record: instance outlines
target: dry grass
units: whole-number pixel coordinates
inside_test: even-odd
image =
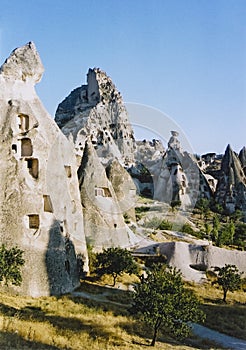
[[[59,297],[49,297],[35,298],[18,296],[18,297],[0,294],[0,348],[8,350],[19,349],[45,349],[56,350],[60,349],[79,350],[99,350],[103,349],[114,350],[112,349],[125,350],[131,349],[135,350],[142,349],[149,345],[151,336],[152,335],[150,330],[132,319],[125,308],[124,312],[119,308],[109,302],[105,303],[88,300],[78,297],[65,296]],[[165,335],[161,335],[156,345],[155,349],[168,350],[215,349],[217,349],[210,342],[204,341],[198,341],[195,337],[184,344],[176,342]],[[98,294],[108,293],[111,289],[84,283],[82,287],[84,291],[89,289],[93,289],[93,295]],[[110,298],[122,302],[126,299],[127,291],[114,290]]]
[[[229,335],[246,340],[246,293],[242,290],[234,292],[235,293],[228,292],[227,299],[227,303],[222,302],[223,294],[222,290],[217,288],[213,286],[209,283],[202,285],[188,284],[187,286],[193,290],[201,300],[202,304],[202,308],[206,314],[205,326]]]

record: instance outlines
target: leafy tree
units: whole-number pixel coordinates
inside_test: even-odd
[[[182,232],[193,235],[194,233],[194,231],[192,227],[189,223],[185,223],[182,228],[181,231]]]
[[[205,231],[207,236],[210,237],[210,234],[213,228],[212,225],[207,222],[206,221],[204,225]]]
[[[220,222],[219,218],[217,214],[215,214],[213,218],[213,224],[212,233],[211,231],[212,240],[216,242],[218,240],[220,225],[221,225]]]
[[[230,215],[230,218],[235,222],[237,222],[241,220],[244,216],[243,211],[238,209],[236,209],[235,212]]]
[[[180,338],[188,336],[190,332],[190,327],[187,323],[190,321],[196,322],[204,319],[204,314],[199,308],[199,303],[198,301],[192,292],[185,289],[182,280],[180,271],[178,271],[174,268],[159,264],[154,267],[152,271],[147,271],[147,277],[140,280],[142,281],[134,286],[135,292],[133,295],[133,304],[132,311],[136,318],[141,319],[153,329],[153,336],[151,346],[154,346],[157,338],[158,332],[161,328],[171,332],[175,336]]]
[[[22,280],[21,272],[20,270],[21,266],[23,266],[25,262],[22,256],[23,255],[23,251],[16,247],[13,247],[9,249],[8,250],[4,244],[3,243],[0,247],[0,283],[2,283],[8,286],[10,282],[11,284],[19,286],[21,284]]]
[[[241,288],[241,277],[242,273],[239,273],[239,272],[238,268],[234,265],[227,264],[223,267],[214,267],[214,271],[218,273],[217,278],[218,279],[211,284],[217,284],[222,287],[223,291],[223,301],[226,302],[226,299],[228,291],[234,292],[235,291]]]
[[[103,252],[96,254],[96,271],[99,276],[106,274],[112,275],[113,279],[113,286],[115,286],[116,281],[117,277],[123,274],[124,272],[130,274],[138,274],[138,266],[134,260],[131,254],[128,250],[117,247],[112,248],[104,249],[103,248]]]
[[[216,245],[220,247],[222,245],[228,245],[233,243],[234,236],[235,232],[235,226],[233,222],[232,221],[228,223],[223,227],[223,229],[218,232],[218,235],[216,241],[215,240]]]
[[[234,244],[235,244],[240,248],[243,250],[245,249],[246,241],[246,223],[238,222],[235,226]]]
[[[206,198],[201,198],[197,201],[196,206],[196,208],[200,210],[200,214],[201,218],[206,217],[207,217],[210,208],[209,207],[209,200]]]

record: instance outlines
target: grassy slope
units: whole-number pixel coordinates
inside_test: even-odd
[[[148,344],[151,337],[151,331],[133,320],[129,315],[127,309],[130,300],[127,292],[84,283],[81,290],[85,292],[91,291],[93,295],[103,295],[107,302],[91,300],[72,296],[32,298],[20,296],[16,297],[0,294],[0,349],[72,349],[76,350],[115,349],[143,349],[143,346]],[[205,303],[204,308],[208,313],[208,325],[212,325],[219,330],[231,323],[238,337],[246,333],[245,321],[245,304],[243,307],[243,294],[237,293],[230,295],[228,305],[219,304],[217,299],[220,295],[214,295],[209,287],[188,286],[193,289],[202,297]],[[161,335],[158,340],[156,348],[166,350],[216,349],[210,342],[191,339],[184,344],[179,343],[165,335]],[[220,307],[220,322],[214,316]],[[241,308],[241,321],[237,320],[239,313],[234,311]],[[115,301],[124,305],[119,306]],[[228,320],[228,311],[230,315]]]

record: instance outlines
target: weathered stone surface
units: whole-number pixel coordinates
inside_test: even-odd
[[[200,282],[206,280],[206,270],[211,270],[215,266],[222,267],[226,264],[233,264],[237,266],[239,270],[245,274],[246,268],[246,252],[229,250],[228,249],[220,248],[210,245],[191,244],[184,242],[169,242],[167,243],[163,243],[155,244],[155,250],[158,248],[159,253],[166,256],[168,264],[177,268],[181,271],[183,278],[189,281]],[[144,252],[150,247],[145,247],[137,250],[136,252]]]
[[[89,138],[96,148],[98,155],[103,163],[107,164],[108,160],[116,158],[123,162],[127,163],[133,161],[133,154],[135,147],[135,142],[131,125],[129,124],[127,112],[123,104],[121,95],[117,90],[111,79],[102,71],[99,68],[89,69],[87,76],[87,84],[75,89],[71,93],[57,108],[55,120],[66,136],[72,138],[74,142],[77,154],[82,157],[86,140]]]
[[[76,160],[73,147],[59,129],[55,123],[45,110],[34,90],[34,84],[41,79],[43,68],[40,59],[33,43],[30,43],[14,51],[1,68],[0,81],[0,125],[1,129],[0,146],[0,242],[5,243],[8,247],[16,245],[24,251],[25,264],[23,270],[23,282],[21,286],[14,289],[20,293],[35,296],[67,293],[79,285],[79,271],[78,266],[81,262],[82,255],[87,268],[87,253],[83,225],[83,219],[76,170]]]
[[[222,160],[221,167],[220,175],[217,187],[216,194],[216,200],[225,208],[231,213],[237,209],[242,210],[246,215],[246,177],[244,173],[239,159],[236,153],[232,149],[230,145],[228,145]]]
[[[121,209],[121,212],[125,215],[130,219],[135,221],[135,215],[136,193],[136,187],[130,175],[125,169],[118,161],[119,160],[113,159],[109,164],[106,169],[106,173],[108,178],[112,185],[116,195],[118,203]]]
[[[175,131],[171,131],[171,137],[168,143],[168,150],[164,153],[160,153],[160,157],[156,161],[149,165],[148,169],[153,177],[154,189],[154,199],[168,203],[176,202],[177,203],[181,202],[181,208],[193,207],[200,195],[210,197],[211,191],[207,181],[200,169],[195,158],[193,156],[182,150],[178,137],[178,133]]]
[[[239,155],[239,157],[241,164],[242,167],[245,175],[246,177],[246,147],[243,147],[240,152]]]
[[[115,189],[117,186],[118,192],[118,197],[123,199],[119,202],[114,190],[113,186],[107,177],[106,172],[91,142],[86,141],[83,157],[78,172],[79,182],[80,186],[81,200],[83,208],[85,231],[87,242],[93,247],[94,251],[99,251],[103,248],[118,246],[126,248],[135,244],[135,238],[126,225],[124,221],[123,215],[126,210],[123,195],[124,195],[120,189],[121,185],[111,171],[111,177],[114,181]],[[117,167],[115,163],[113,167]],[[129,182],[128,177],[126,182]]]
[[[44,69],[38,53],[35,46],[33,42],[29,42],[28,44],[23,47],[15,49],[7,59],[0,69],[0,73],[2,77],[6,80],[10,79],[11,80],[15,79],[17,80],[30,82],[37,83],[41,80]]]

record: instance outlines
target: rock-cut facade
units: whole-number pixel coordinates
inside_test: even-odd
[[[0,154],[0,242],[8,247],[17,246],[24,251],[25,264],[22,271],[23,282],[20,287],[15,287],[15,291],[32,296],[62,294],[70,291],[78,286],[81,273],[86,270],[88,265],[82,213],[76,168],[76,158],[74,154],[74,148],[60,130],[54,121],[47,113],[35,92],[35,84],[39,82],[43,73],[43,66],[34,44],[31,42],[26,45],[13,51],[10,56],[0,68],[0,125],[1,129]]]

